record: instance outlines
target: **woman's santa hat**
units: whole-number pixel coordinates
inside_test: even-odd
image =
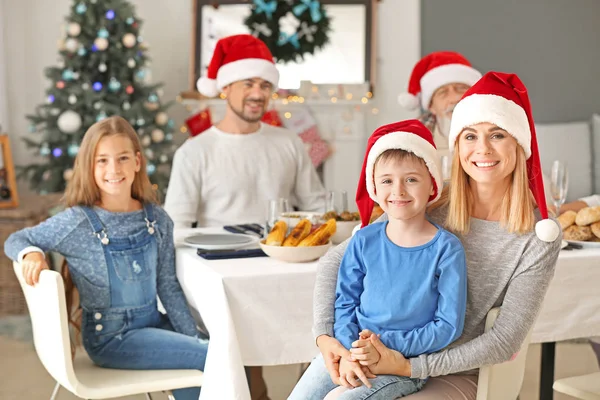
[[[377,200],[374,181],[374,171],[376,159],[384,152],[391,149],[399,149],[414,153],[418,157],[424,160],[431,176],[434,192],[429,200],[429,204],[435,202],[440,196],[443,184],[439,158],[431,131],[418,120],[407,120],[382,126],[375,130],[368,140],[367,149],[357,190],[356,201],[363,227],[369,224],[374,204]]]
[[[409,110],[417,109],[420,103],[422,110],[429,110],[431,99],[436,90],[445,85],[453,83],[462,83],[471,86],[477,82],[481,77],[481,73],[472,67],[469,61],[459,53],[451,51],[438,51],[430,54],[422,58],[414,67],[409,82],[408,89],[408,93],[403,93],[398,96],[398,101],[401,106]]]
[[[222,38],[217,42],[214,53],[207,70],[207,74],[198,79],[197,88],[200,93],[208,97],[213,97],[219,94],[224,87],[234,82],[257,77],[265,80],[277,87],[279,79],[279,73],[273,61],[273,57],[266,44],[259,39],[249,34],[242,34]]]
[[[537,223],[535,227],[536,234],[542,241],[553,242],[560,233],[558,225],[548,218],[548,214],[544,191],[541,166],[533,117],[526,87],[516,74],[497,72],[487,72],[482,79],[469,89],[454,109],[450,127],[449,140],[450,149],[454,149],[454,144],[464,128],[485,122],[493,124],[503,129],[513,136],[524,150],[527,161],[527,171],[530,189],[534,197],[543,219]]]

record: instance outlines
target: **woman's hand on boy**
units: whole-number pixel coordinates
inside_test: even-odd
[[[374,333],[367,329],[366,329],[359,333],[360,339],[352,343],[352,349],[350,349],[352,360],[358,361],[360,365],[369,367],[378,363],[381,357],[381,355],[373,345],[370,339],[371,335],[376,336]]]
[[[411,377],[411,366],[410,361],[405,358],[401,353],[385,346],[377,335],[372,335],[368,338],[373,346],[381,356],[380,360],[375,364],[369,366],[369,370],[374,374],[386,374]]]
[[[23,276],[27,284],[31,286],[39,282],[39,275],[43,269],[50,269],[45,259],[45,255],[39,252],[30,252],[23,257],[21,263],[23,270]]]

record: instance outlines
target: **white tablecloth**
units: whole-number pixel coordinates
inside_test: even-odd
[[[316,273],[316,262],[300,264],[288,264],[269,258],[255,258],[207,261],[196,255],[195,249],[180,247],[177,251],[177,274],[190,305],[199,312],[211,335],[201,399],[250,400],[243,365],[276,365],[309,362],[318,352],[311,335],[313,290]],[[598,288],[600,284],[600,250],[561,251],[555,275],[533,333],[533,342],[559,341],[574,338],[600,335],[600,297]],[[176,242],[191,230],[176,232]]]

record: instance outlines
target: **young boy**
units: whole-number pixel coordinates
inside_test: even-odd
[[[466,305],[466,261],[461,243],[454,235],[427,220],[425,216],[426,207],[439,198],[443,183],[436,150],[431,132],[416,119],[383,126],[377,129],[370,138],[357,193],[357,203],[364,227],[351,238],[340,267],[336,293],[334,335],[349,350],[355,345],[360,347],[352,351],[354,361],[340,359],[340,382],[332,382],[321,356],[315,359],[292,393],[290,399],[322,399],[339,384],[346,386],[357,380],[357,371],[379,361],[379,354],[364,339],[372,333],[378,334],[385,345],[409,357],[441,350],[459,337],[462,332]],[[397,376],[382,375],[371,379],[369,387],[363,385],[350,390],[339,388],[338,399],[393,399],[415,393],[422,388],[425,381]],[[367,226],[375,200],[388,215],[389,221]]]

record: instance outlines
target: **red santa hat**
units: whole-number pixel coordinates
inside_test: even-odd
[[[553,242],[560,233],[558,225],[548,218],[548,214],[544,191],[541,166],[533,117],[526,87],[516,74],[491,71],[484,75],[481,80],[469,89],[454,109],[450,127],[449,140],[450,149],[454,149],[454,144],[464,128],[484,122],[491,123],[503,129],[513,136],[524,150],[527,161],[527,171],[530,189],[533,194],[542,218],[535,226],[536,235],[542,240],[548,242]]]
[[[443,185],[441,169],[439,163],[439,158],[431,131],[419,121],[414,119],[394,123],[382,126],[375,130],[368,140],[366,153],[356,195],[356,202],[361,217],[362,227],[368,225],[374,205],[377,200],[375,191],[374,176],[375,163],[379,155],[390,149],[401,149],[413,153],[418,157],[424,160],[431,176],[434,192],[429,200],[429,204],[435,202],[440,196]]]
[[[273,57],[266,44],[259,39],[249,34],[241,34],[226,37],[219,40],[216,45],[214,53],[207,70],[207,74],[198,79],[197,88],[201,94],[210,97],[216,96],[226,86],[234,82],[255,77],[262,78],[277,87],[279,79],[279,73],[273,61]]]
[[[431,99],[435,91],[446,84],[455,83],[462,83],[471,86],[477,82],[481,77],[481,73],[472,67],[469,61],[459,53],[451,51],[438,51],[430,54],[422,58],[414,67],[409,82],[408,89],[408,93],[399,94],[398,101],[401,106],[409,110],[417,109],[420,103],[422,110],[429,110]]]

